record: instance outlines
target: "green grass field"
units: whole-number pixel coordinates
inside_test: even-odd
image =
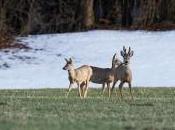
[[[107,94],[102,96],[100,93],[100,89],[89,89],[87,99],[80,99],[77,95],[77,89],[73,90],[68,98],[64,97],[66,90],[64,89],[49,89],[27,90],[0,90],[0,130],[175,130],[175,88],[133,88],[134,101],[130,99],[129,92],[128,88],[123,90],[124,96],[125,98],[121,100],[121,99],[114,94],[111,98],[107,98]]]

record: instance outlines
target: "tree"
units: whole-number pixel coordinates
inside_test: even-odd
[[[94,7],[94,0],[83,0],[83,11],[82,9],[83,13],[83,24],[85,28],[89,28],[93,27],[95,23],[94,12],[93,5]]]

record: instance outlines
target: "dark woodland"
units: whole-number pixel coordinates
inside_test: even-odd
[[[156,30],[166,30],[175,29],[175,0],[0,0],[0,31],[5,32],[7,31],[15,34],[22,35],[32,34],[51,33],[58,33],[69,32],[82,31],[90,29],[129,29],[133,30],[137,29]]]

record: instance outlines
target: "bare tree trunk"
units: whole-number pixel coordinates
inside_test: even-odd
[[[83,25],[86,27],[84,28],[89,28],[93,27],[95,22],[94,15],[93,4],[94,6],[94,0],[84,0],[83,5],[83,18],[84,16],[83,21]]]
[[[6,7],[5,9],[6,5],[5,1],[1,1],[0,4],[0,31],[2,31],[6,30],[6,18],[7,20],[6,15]]]

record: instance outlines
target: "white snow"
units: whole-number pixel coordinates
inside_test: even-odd
[[[134,55],[131,59],[131,68],[133,72],[133,86],[152,87],[171,87],[175,86],[175,31],[157,32],[135,31],[108,31],[103,30],[99,31],[93,31],[77,33],[54,34],[46,35],[38,35],[18,38],[33,49],[28,51],[22,50],[11,50],[7,53],[3,52],[0,52],[0,89],[29,88],[67,88],[69,83],[67,77],[67,72],[61,69],[65,63],[64,58],[72,57],[74,61],[76,67],[86,64],[101,67],[111,67],[111,60],[113,55],[117,50],[118,56],[122,59],[120,55],[120,51],[124,44],[126,47],[130,46],[134,51]],[[100,86],[96,84],[92,84],[89,86],[98,87]],[[10,66],[8,67],[3,67],[4,62]]]

